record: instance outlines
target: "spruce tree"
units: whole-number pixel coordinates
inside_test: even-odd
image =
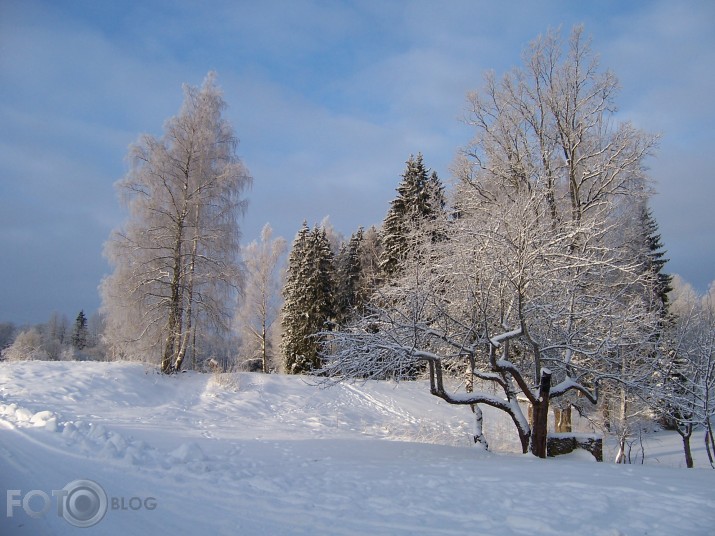
[[[313,272],[315,282],[314,289],[316,322],[321,330],[335,318],[336,307],[334,302],[335,290],[335,268],[334,255],[325,229],[316,227],[311,234],[312,240],[312,248],[310,252],[313,258],[309,260],[311,265],[316,267]]]
[[[361,262],[361,249],[364,233],[361,226],[357,232],[353,234],[348,242],[344,243],[336,260],[337,284],[337,297],[336,310],[339,322],[342,323],[350,320],[354,313],[360,309],[365,300],[362,283],[363,272]]]
[[[306,222],[304,222],[295,239],[288,260],[285,285],[283,290],[284,300],[282,312],[282,324],[283,328],[282,339],[282,348],[285,358],[285,368],[288,373],[293,372],[293,365],[295,361],[295,356],[300,354],[302,350],[301,344],[306,335],[306,324],[302,309],[304,297],[303,273],[309,230]]]
[[[662,308],[663,316],[667,316],[668,298],[668,294],[672,289],[672,276],[662,271],[668,260],[665,256],[666,253],[661,242],[661,236],[658,232],[658,225],[650,207],[644,207],[642,213],[642,221],[646,250],[646,267],[656,278],[654,291],[656,300]]]
[[[72,336],[72,344],[74,348],[81,351],[87,346],[88,333],[87,324],[87,319],[82,309],[76,319]]]
[[[667,371],[662,378],[659,373],[655,375],[656,382],[655,389],[660,390],[663,386],[659,383],[664,380],[668,390],[674,398],[687,397],[687,375],[688,363],[678,352],[673,350],[677,345],[674,341],[669,340],[668,334],[672,331],[673,318],[668,314],[669,299],[668,295],[672,289],[672,276],[663,272],[664,267],[668,260],[662,244],[657,222],[650,208],[646,206],[641,209],[640,220],[644,243],[644,268],[655,278],[653,292],[654,306],[660,309],[660,316],[659,329],[656,335],[663,354],[661,370]],[[681,409],[678,405],[674,405],[666,399],[662,403],[661,409],[663,417],[660,423],[666,428],[678,431],[684,438],[692,433],[692,428],[678,426],[678,421],[686,420],[690,417],[682,413]]]
[[[381,270],[389,279],[399,274],[402,261],[407,257],[410,247],[410,236],[414,233],[435,232],[429,230],[427,223],[436,219],[444,212],[445,204],[444,189],[436,173],[425,167],[422,154],[418,153],[417,157],[412,156],[408,159],[406,169],[396,190],[398,195],[391,204],[383,224],[383,248],[380,264]]]
[[[289,259],[287,279],[284,290],[283,327],[283,350],[285,358],[285,369],[287,373],[296,374],[305,373],[320,367],[320,359],[318,354],[320,343],[319,333],[329,328],[335,317],[335,309],[333,296],[335,291],[335,272],[333,255],[325,229],[317,227],[310,231],[305,222],[295,239]]]

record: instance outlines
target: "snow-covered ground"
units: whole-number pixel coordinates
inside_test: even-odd
[[[134,363],[0,363],[0,476],[7,504],[0,518],[0,535],[125,534],[137,535],[190,534],[312,534],[464,534],[715,535],[715,471],[706,467],[700,434],[694,440],[697,469],[684,470],[679,437],[663,431],[646,436],[646,465],[617,466],[611,463],[596,463],[585,453],[541,461],[529,455],[480,452],[470,445],[471,415],[468,408],[453,407],[430,395],[424,383],[373,382],[322,389],[299,377],[254,374],[216,375],[188,373],[166,378]],[[509,451],[514,432],[499,415],[485,411],[486,432],[493,448]],[[93,526],[81,529],[83,512],[92,524],[106,509],[106,515]]]

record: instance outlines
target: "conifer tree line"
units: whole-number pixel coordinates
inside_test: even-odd
[[[305,222],[294,240],[288,262],[284,292],[282,349],[287,373],[305,373],[317,370],[321,367],[320,351],[329,331],[337,330],[364,314],[368,304],[383,284],[387,284],[400,273],[401,267],[416,243],[426,236],[435,239],[436,227],[432,224],[446,215],[446,202],[444,188],[436,173],[425,166],[422,153],[408,157],[406,168],[396,189],[397,195],[391,203],[381,228],[357,229],[348,240],[337,240],[337,246],[332,250],[326,227],[316,225],[310,230]]]

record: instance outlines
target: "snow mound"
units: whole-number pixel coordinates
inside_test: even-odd
[[[206,457],[197,443],[192,442],[190,443],[185,443],[180,446],[169,454],[169,458],[175,462],[180,463],[185,463],[195,461],[202,461],[206,459]]]
[[[28,426],[45,429],[52,432],[57,431],[57,416],[53,411],[45,410],[35,412],[24,407],[20,407],[15,403],[10,404],[0,404],[0,414],[7,423],[15,426],[24,427]]]

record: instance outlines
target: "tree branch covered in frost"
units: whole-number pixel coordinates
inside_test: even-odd
[[[372,299],[373,313],[343,331],[332,333],[324,351],[323,375],[339,379],[410,377],[420,365],[428,364],[431,393],[453,404],[487,404],[509,413],[515,423],[524,449],[545,457],[546,422],[549,400],[577,391],[595,404],[599,383],[613,377],[624,383],[636,383],[654,369],[648,358],[654,346],[658,314],[652,300],[654,277],[643,262],[641,251],[624,239],[629,221],[624,215],[645,202],[649,193],[642,160],[651,153],[657,139],[628,125],[613,125],[612,102],[617,83],[612,73],[600,73],[579,27],[572,32],[568,53],[563,56],[558,35],[552,32],[534,42],[524,68],[507,74],[500,82],[488,74],[484,89],[469,96],[468,120],[476,134],[457,165],[452,217],[433,220],[439,241],[415,238],[400,273]],[[466,370],[472,376],[491,383],[501,394],[497,396],[477,391],[461,395],[446,390],[443,374]],[[534,411],[533,425],[527,422],[517,401],[523,396]]]
[[[647,393],[656,409],[673,425],[682,437],[687,467],[693,467],[690,440],[693,431],[697,426],[706,429],[705,440],[706,448],[711,466],[715,468],[715,372],[715,283],[709,293],[701,298],[677,277],[672,294],[673,302],[671,308],[672,318],[666,328],[663,343],[662,368],[656,388]]]
[[[185,98],[179,114],[166,122],[164,135],[159,139],[144,134],[129,150],[130,172],[116,185],[129,212],[129,219],[123,228],[113,232],[106,243],[105,254],[115,270],[101,283],[102,309],[107,317],[106,341],[115,355],[127,358],[141,357],[159,361],[163,372],[169,373],[180,370],[189,349],[195,350],[197,337],[206,342],[216,333],[227,334],[229,321],[242,277],[239,255],[240,230],[237,217],[245,211],[246,201],[241,196],[252,180],[235,152],[237,143],[232,126],[221,116],[226,104],[215,81],[215,73],[209,73],[201,88],[184,86]]]

